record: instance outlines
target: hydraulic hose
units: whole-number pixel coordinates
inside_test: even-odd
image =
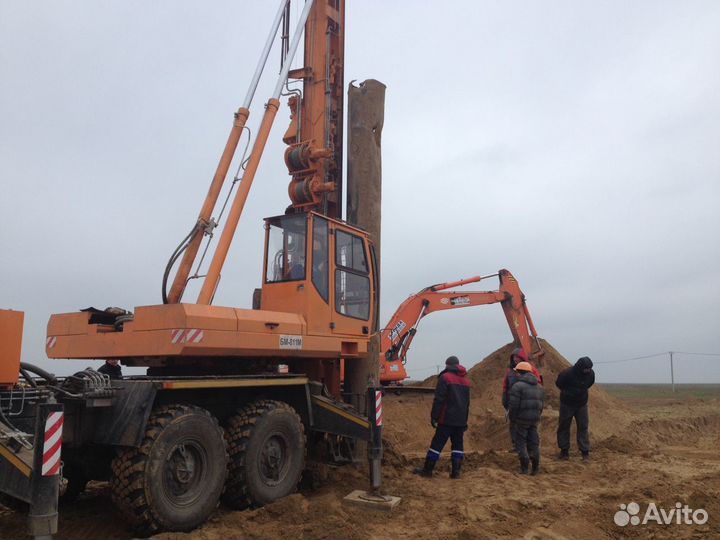
[[[162,282],[162,296],[163,304],[168,304],[167,284],[171,270],[181,255],[187,248],[195,234],[200,230],[199,224],[196,224],[187,236],[180,243],[171,256],[166,266]]]
[[[19,372],[30,386],[34,388],[37,388],[37,384],[34,380],[25,369],[21,368],[20,368]]]
[[[53,384],[57,384],[57,379],[55,375],[39,367],[29,363],[21,362],[20,365],[21,372],[31,385],[35,386],[23,371],[25,371],[39,375],[41,378],[45,379],[48,383]]]

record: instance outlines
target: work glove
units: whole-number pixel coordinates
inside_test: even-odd
[[[431,425],[433,428],[437,428],[438,422],[436,420],[432,419],[431,420]]]

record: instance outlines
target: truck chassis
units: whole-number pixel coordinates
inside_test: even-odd
[[[58,499],[63,478],[65,498],[76,497],[90,480],[110,480],[113,501],[134,531],[145,536],[162,530],[189,531],[203,523],[221,500],[230,508],[239,509],[260,506],[295,491],[308,459],[351,460],[355,440],[371,440],[373,422],[328,394],[323,385],[296,374],[179,377],[139,376],[113,380],[89,368],[65,379],[33,377],[9,389],[0,390],[0,493],[12,504],[28,507],[29,533],[38,537],[57,533]]]

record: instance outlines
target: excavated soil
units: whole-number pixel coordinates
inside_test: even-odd
[[[472,383],[469,428],[466,434],[466,451],[478,451],[505,450],[510,448],[509,434],[501,399],[502,391],[501,382],[508,366],[508,360],[514,345],[508,344],[475,365],[467,373]],[[392,448],[407,456],[424,454],[434,431],[429,422],[429,414],[433,398],[432,394],[404,395],[386,401],[385,408],[389,420],[385,438]],[[541,445],[547,448],[554,445],[558,419],[559,403],[559,391],[554,384],[558,374],[571,364],[548,343],[541,339],[541,344],[545,354],[539,367],[545,382],[545,408],[540,429]],[[593,437],[598,441],[624,431],[632,416],[624,404],[610,396],[597,385],[590,390],[590,409]],[[423,386],[435,386],[436,377],[431,377],[422,383]]]
[[[449,480],[447,455],[443,456],[434,479],[425,479],[412,474],[412,468],[421,464],[433,431],[428,422],[432,394],[387,394],[384,399],[385,413],[383,491],[403,498],[401,503],[391,514],[344,505],[341,498],[353,490],[367,487],[366,465],[315,468],[319,487],[309,488],[263,508],[237,513],[220,507],[205,525],[190,533],[163,533],[152,538],[169,540],[241,538],[349,538],[467,539],[480,538],[719,538],[720,530],[720,402],[716,399],[665,400],[615,399],[596,385],[590,396],[591,436],[594,449],[591,463],[583,464],[574,451],[569,462],[554,461],[559,392],[553,384],[558,373],[570,364],[551,346],[543,341],[546,352],[541,370],[545,379],[546,409],[541,427],[542,473],[536,477],[519,476],[515,454],[508,453],[509,439],[500,397],[501,382],[512,345],[503,347],[470,369],[469,376],[473,383],[470,427],[467,433],[464,475],[460,480]],[[61,509],[60,538],[130,538],[122,523],[112,511],[106,483],[93,483],[77,503]],[[707,512],[710,518],[704,525],[615,525],[613,518],[622,503],[638,502],[643,509],[651,502],[669,510],[678,502]],[[0,538],[22,537],[23,518],[17,514],[0,510]]]

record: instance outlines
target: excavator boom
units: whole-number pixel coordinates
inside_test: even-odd
[[[409,297],[399,307],[381,333],[380,379],[383,384],[398,384],[408,376],[404,366],[408,351],[417,331],[421,319],[432,312],[483,305],[500,303],[515,343],[526,351],[532,360],[539,362],[543,353],[537,338],[537,334],[525,301],[525,297],[513,275],[507,270],[503,269],[496,274],[482,277],[478,276],[472,278],[430,286]],[[495,291],[454,291],[449,289],[477,282],[496,275],[500,278],[500,288]]]

